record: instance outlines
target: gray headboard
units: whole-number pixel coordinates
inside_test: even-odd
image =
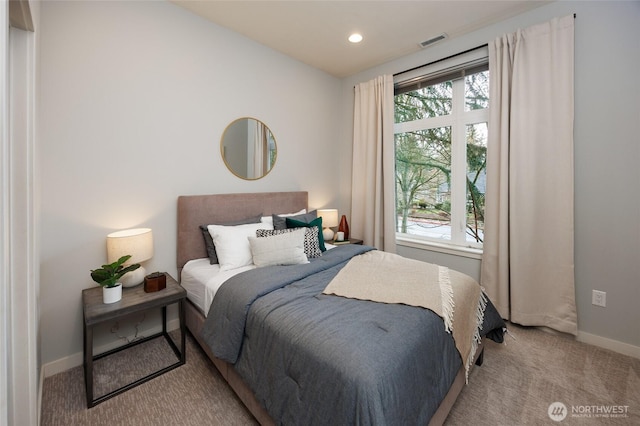
[[[177,259],[178,277],[180,275],[182,268],[189,260],[208,257],[200,225],[222,223],[257,215],[261,214],[265,215],[289,213],[308,208],[308,192],[298,191],[300,192],[280,192],[194,195],[182,196],[178,197],[177,224]]]

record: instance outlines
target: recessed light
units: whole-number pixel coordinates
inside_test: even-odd
[[[351,43],[358,43],[362,41],[363,40],[363,36],[361,34],[357,33],[354,33],[350,35],[348,39]]]

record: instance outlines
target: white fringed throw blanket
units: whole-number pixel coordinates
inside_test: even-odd
[[[480,339],[479,329],[482,325],[486,303],[486,299],[478,283],[469,276],[441,266],[405,258],[395,254],[374,250],[351,259],[325,289],[322,293],[362,300],[366,300],[384,303],[396,303],[426,308],[440,316],[444,321],[445,330],[453,336],[457,349],[461,356],[465,369],[466,381]]]

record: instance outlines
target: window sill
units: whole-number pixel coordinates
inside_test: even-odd
[[[430,241],[417,238],[412,238],[404,234],[396,234],[396,244],[400,246],[432,251],[458,256],[481,260],[482,258],[483,250],[476,248],[457,246]]]

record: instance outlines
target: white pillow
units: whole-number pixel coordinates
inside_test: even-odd
[[[297,216],[295,215],[307,214],[307,209],[303,209],[297,212],[284,214],[278,214],[278,216],[284,217]],[[264,216],[260,219],[262,223],[271,224],[272,227],[273,225],[273,217],[274,216],[270,215],[268,216]]]
[[[274,265],[292,265],[296,264],[309,263],[308,259],[304,251],[305,229],[301,229],[295,231],[267,237],[249,237],[249,242],[254,264],[259,267]]]
[[[252,256],[248,237],[255,237],[257,229],[273,229],[273,226],[265,223],[254,223],[234,226],[214,225],[208,225],[207,228],[212,237],[215,246],[221,272],[245,266],[252,265]]]

